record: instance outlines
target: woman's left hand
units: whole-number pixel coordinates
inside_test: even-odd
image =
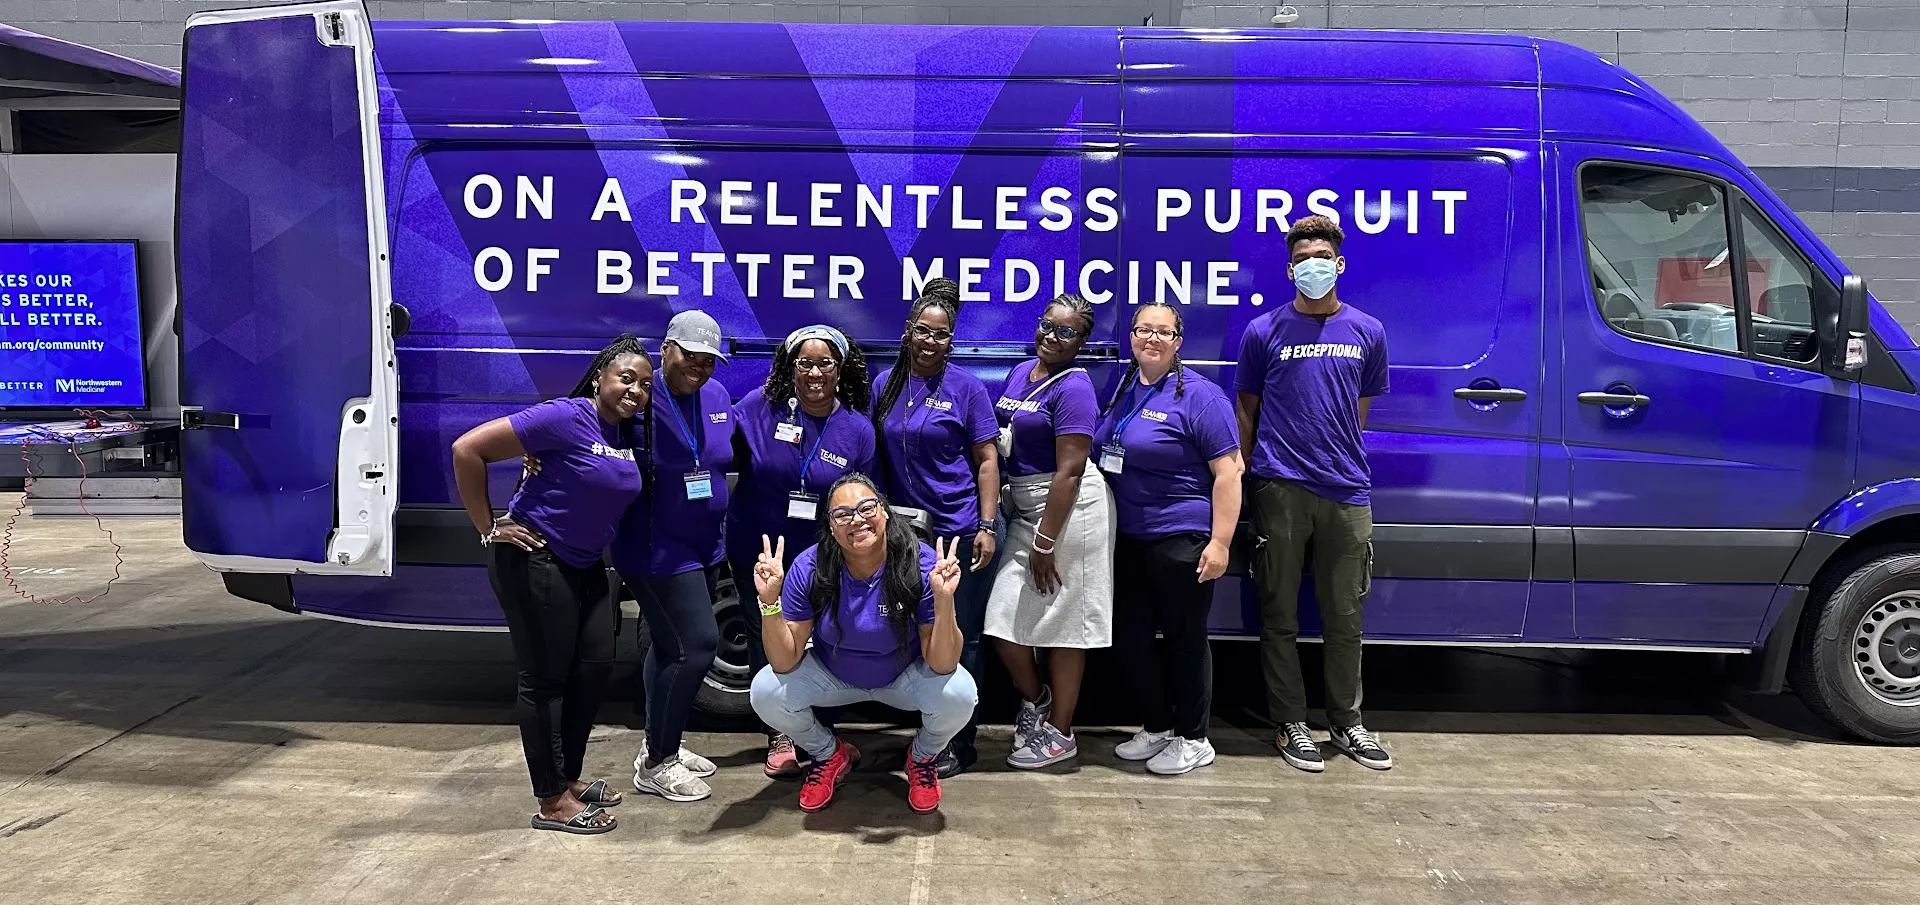
[[[949,543],[935,537],[935,544],[938,560],[930,574],[932,589],[937,599],[943,598],[951,601],[962,575],[957,558],[960,538],[956,537]]]
[[[980,530],[975,533],[972,547],[973,555],[970,571],[978,572],[985,568],[991,563],[996,551],[996,539],[995,532],[991,530]]]
[[[1198,582],[1203,583],[1215,580],[1223,575],[1228,563],[1229,555],[1228,543],[1215,539],[1208,542],[1199,559],[1197,570]]]

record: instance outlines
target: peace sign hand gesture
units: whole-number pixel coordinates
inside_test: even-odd
[[[784,536],[779,538],[777,544],[766,535],[762,535],[763,548],[754,568],[754,584],[763,613],[769,604],[777,607],[781,596],[785,576],[784,559]]]
[[[956,556],[962,539],[955,537],[949,543],[935,537],[935,544],[938,560],[930,574],[932,588],[937,600],[951,601],[959,583],[961,575],[961,569]]]

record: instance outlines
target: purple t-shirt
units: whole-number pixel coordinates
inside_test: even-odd
[[[545,402],[509,415],[507,420],[526,451],[539,457],[542,471],[526,480],[510,501],[507,512],[518,522],[532,528],[546,540],[549,549],[566,562],[579,568],[593,565],[614,536],[620,516],[642,491],[642,478],[632,450],[634,427],[610,424],[599,418],[592,399],[570,396]]]
[[[710,379],[696,393],[683,397],[670,395],[662,376],[655,379],[649,414],[653,448],[650,491],[628,508],[612,546],[612,561],[624,575],[666,577],[716,565],[723,558],[723,526],[728,505],[727,473],[731,470],[733,457],[731,404],[726,389]],[[690,499],[688,475],[704,472],[706,499]],[[700,445],[697,457],[689,436]]]
[[[889,685],[922,654],[917,626],[932,625],[936,618],[930,575],[938,560],[933,549],[926,544],[918,544],[922,596],[913,610],[914,627],[902,634],[896,632],[881,609],[885,567],[866,581],[856,580],[842,568],[837,611],[831,615],[815,613],[809,598],[816,574],[817,545],[801,551],[787,571],[781,597],[782,615],[790,621],[814,620],[811,651],[831,673],[850,685],[862,688],[880,688]]]
[[[983,382],[963,369],[950,366],[932,382],[911,374],[884,422],[880,440],[885,449],[884,466],[887,493],[893,502],[928,511],[935,536],[971,536],[980,521],[977,480],[972,463],[972,446],[995,439],[999,430],[991,400]],[[873,394],[877,400],[892,371],[888,369],[874,381]]]
[[[1055,442],[1057,436],[1078,435],[1093,436],[1099,420],[1099,408],[1091,379],[1084,370],[1071,371],[1039,389],[1047,381],[1030,382],[1028,378],[1038,360],[1030,360],[1014,367],[995,406],[997,424],[1003,427],[1011,424],[1013,431],[1011,462],[1003,462],[1002,473],[1010,478],[1056,471]]]
[[[872,474],[875,451],[875,434],[870,421],[863,414],[840,405],[824,419],[807,415],[795,405],[782,405],[777,413],[770,406],[762,389],[754,389],[733,408],[736,430],[749,451],[749,462],[735,464],[744,467],[727,512],[726,526],[728,558],[753,560],[760,554],[762,534],[776,539],[785,535],[788,555],[817,542],[817,523],[788,517],[789,493],[802,489],[821,498],[837,479],[851,470]],[[797,443],[778,439],[778,425],[797,424],[802,428]],[[803,462],[811,452],[811,462],[805,466],[804,488],[802,478]]]
[[[1388,363],[1384,328],[1378,320],[1347,303],[1322,322],[1289,304],[1254,319],[1243,334],[1235,380],[1238,392],[1260,395],[1262,404],[1249,468],[1256,477],[1294,481],[1327,500],[1354,505],[1369,505],[1371,481],[1358,412],[1358,400],[1389,392]]]
[[[1185,367],[1184,389],[1176,395],[1178,373],[1170,372],[1153,386],[1141,386],[1137,380],[1122,394],[1103,419],[1091,453],[1096,463],[1105,464],[1104,449],[1118,437],[1123,454],[1120,473],[1105,473],[1114,496],[1118,531],[1135,538],[1154,539],[1182,533],[1211,534],[1213,477],[1209,462],[1238,448],[1237,426],[1232,406],[1223,390]]]

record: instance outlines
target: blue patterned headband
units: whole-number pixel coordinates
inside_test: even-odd
[[[814,339],[823,340],[834,346],[843,359],[848,353],[849,343],[842,332],[830,326],[817,324],[798,329],[789,334],[785,342],[786,349],[791,353],[807,340]]]

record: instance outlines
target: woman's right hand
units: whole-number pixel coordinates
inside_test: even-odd
[[[544,539],[531,529],[514,521],[510,516],[502,516],[495,519],[490,535],[494,543],[510,543],[524,550],[531,551],[544,547],[546,543]]]
[[[1030,551],[1028,570],[1035,589],[1041,593],[1049,595],[1056,593],[1062,586],[1063,582],[1057,569],[1054,552],[1041,552],[1036,549]]]
[[[785,572],[784,562],[784,536],[779,538],[777,544],[763,533],[763,548],[754,568],[754,582],[758,602],[764,607],[770,603],[777,605],[782,592]]]

